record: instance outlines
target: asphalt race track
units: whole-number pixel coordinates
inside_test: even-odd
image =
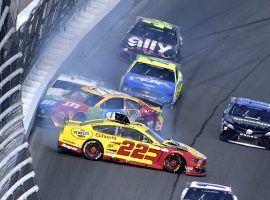
[[[165,138],[171,137],[196,148],[208,156],[208,169],[207,176],[202,178],[172,174],[166,172],[107,162],[91,162],[75,156],[64,154],[59,154],[56,149],[57,131],[38,127],[33,127],[31,139],[31,150],[41,195],[43,200],[108,200],[177,200],[186,182],[196,180],[231,185],[240,200],[265,200],[270,199],[269,181],[270,152],[263,150],[240,146],[219,141],[218,136],[220,129],[220,120],[224,109],[231,96],[241,96],[269,102],[270,92],[270,44],[269,40],[270,24],[270,0],[264,0],[147,0],[141,1],[137,0],[132,10],[127,10],[121,21],[111,27],[110,32],[104,34],[103,40],[97,41],[95,49],[80,49],[62,66],[61,70],[68,73],[75,73],[81,75],[95,75],[102,79],[108,87],[118,89],[120,77],[126,70],[128,63],[119,59],[119,47],[121,39],[137,15],[161,19],[182,26],[184,40],[183,57],[184,92],[176,107],[171,111],[165,111],[165,126],[162,133]]]

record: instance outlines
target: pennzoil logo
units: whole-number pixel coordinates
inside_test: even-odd
[[[83,137],[89,136],[89,132],[84,130],[74,130],[73,132],[73,136],[74,135],[80,138],[85,138]]]

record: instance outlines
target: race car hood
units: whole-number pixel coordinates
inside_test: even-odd
[[[270,124],[265,122],[260,121],[252,119],[249,119],[241,117],[231,116],[227,116],[229,117],[225,117],[225,120],[230,123],[234,125],[240,126],[246,128],[246,129],[250,129],[255,131],[259,131],[263,133],[264,131],[266,132],[270,131]]]
[[[57,100],[63,100],[66,98],[63,96],[67,94],[72,91],[68,90],[65,90],[61,88],[49,88],[47,91],[46,96],[47,98],[51,98]]]
[[[123,41],[123,47],[127,48],[128,50],[132,50],[138,53],[164,58],[166,59],[175,58],[177,54],[177,47],[172,45],[157,41],[147,37],[143,38],[135,35],[128,35]]]
[[[171,139],[166,139],[163,144],[164,145],[170,147],[176,148],[181,150],[184,151],[188,152],[197,157],[204,159],[208,158],[203,154],[191,147],[182,143],[176,141]]]
[[[125,78],[125,83],[132,87],[141,88],[147,90],[156,92],[160,93],[165,96],[168,94],[174,94],[175,88],[175,83],[169,82],[170,81],[165,81],[155,78],[147,76],[143,76],[138,74],[132,73],[128,73]]]

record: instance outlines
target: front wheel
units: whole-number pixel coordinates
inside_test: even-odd
[[[170,172],[177,173],[181,172],[184,166],[184,163],[182,159],[179,155],[175,154],[173,154],[169,155],[165,160],[164,163],[164,167],[166,171]]]
[[[264,149],[270,150],[270,137],[263,137],[258,141],[258,145],[264,147],[266,148]]]
[[[87,141],[84,145],[83,150],[84,157],[87,159],[96,161],[97,160],[101,160],[103,156],[103,148],[101,143],[95,140],[89,140],[91,141]]]

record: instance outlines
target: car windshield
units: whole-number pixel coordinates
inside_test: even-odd
[[[149,134],[156,140],[161,144],[166,140],[161,137],[161,136],[151,129],[148,129],[146,132]]]
[[[172,70],[163,68],[156,67],[152,65],[144,63],[138,62],[137,62],[130,71],[131,73],[140,74],[138,75],[148,76],[159,79],[164,81],[175,82],[174,72]]]
[[[189,188],[187,193],[184,198],[184,200],[233,200],[233,196],[231,193],[224,191],[213,190],[197,188]]]
[[[50,87],[55,88],[59,88],[64,90],[68,90],[72,91],[80,89],[83,86],[81,85],[76,83],[60,80],[58,80]]]
[[[250,119],[256,120],[268,123],[270,123],[270,111],[269,109],[257,108],[245,105],[235,104],[232,109],[230,113],[232,115],[245,118]]]
[[[77,90],[79,91],[76,91],[72,93],[68,94],[67,98],[69,98],[69,99],[81,102],[89,106],[95,106],[102,98],[103,97],[90,93],[86,92],[82,90]]]
[[[176,46],[176,35],[174,30],[166,29],[167,28],[161,29],[157,28],[157,27],[146,24],[141,23],[137,23],[131,30],[130,33],[131,35],[135,35],[144,38],[148,38],[160,42],[174,46],[175,44]]]

